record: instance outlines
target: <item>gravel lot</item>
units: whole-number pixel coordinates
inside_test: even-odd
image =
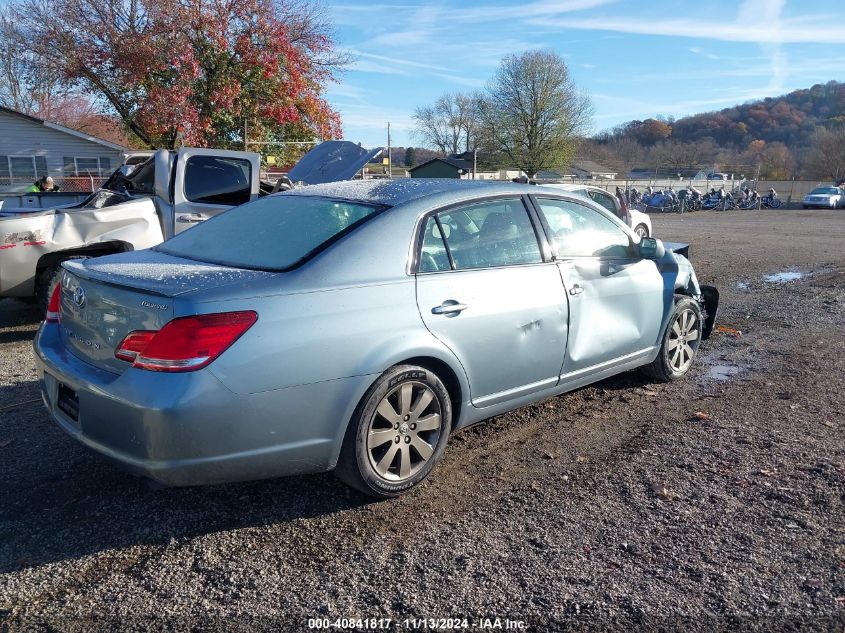
[[[307,630],[309,617],[379,617],[392,619],[466,617],[471,628],[495,617],[521,620],[532,630],[845,630],[845,294],[845,211],[762,211],[653,216],[657,236],[688,242],[700,281],[719,286],[723,297],[719,323],[741,330],[741,336],[718,332],[705,346],[692,376],[678,384],[654,384],[635,372],[503,416],[453,437],[443,461],[425,486],[405,498],[375,504],[324,475],[194,489],[153,490],[87,452],[52,424],[40,403],[29,341],[38,325],[31,307],[9,300],[0,301],[0,630],[141,629]],[[763,275],[784,271],[806,273],[799,281],[765,283]]]

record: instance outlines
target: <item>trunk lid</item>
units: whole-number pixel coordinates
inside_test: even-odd
[[[266,277],[268,273],[219,266],[171,256],[153,251],[139,251],[83,261],[65,262],[62,279],[60,332],[65,345],[71,353],[88,363],[119,374],[130,367],[130,363],[114,358],[115,350],[128,333],[137,330],[158,330],[175,317],[175,297],[189,292]]]

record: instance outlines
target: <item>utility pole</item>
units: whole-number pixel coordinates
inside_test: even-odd
[[[474,180],[476,179],[477,163],[477,148],[473,148],[473,166],[472,179]]]
[[[245,116],[244,125],[244,151],[247,151],[248,147],[248,120]]]
[[[391,148],[390,127],[390,123],[388,120],[387,125],[387,139],[388,161],[388,178],[392,180],[392,155]]]

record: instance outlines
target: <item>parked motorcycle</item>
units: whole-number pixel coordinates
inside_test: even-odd
[[[676,195],[670,188],[665,191],[661,189],[655,192],[652,191],[650,186],[642,196],[642,202],[646,207],[662,211],[674,211],[678,205],[678,200]]]
[[[782,201],[778,198],[777,193],[772,187],[768,194],[762,197],[761,202],[764,207],[775,209],[780,208]]]
[[[690,186],[688,186],[677,194],[679,199],[683,204],[686,211],[696,211],[702,208],[703,195],[700,191]]]

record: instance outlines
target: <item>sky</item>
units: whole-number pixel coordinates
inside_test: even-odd
[[[721,0],[692,2],[685,0],[566,0],[487,2],[468,0],[437,0],[430,2],[328,0],[337,45],[354,59],[327,92],[328,101],[342,115],[344,138],[372,147],[387,145],[387,121],[391,123],[391,145],[414,146],[422,144],[413,134],[413,113],[416,107],[433,103],[443,92],[483,90],[504,55],[535,49],[552,49],[565,59],[576,85],[591,97],[594,106],[593,133],[627,121],[663,115],[676,117],[718,109],[833,80],[845,81],[845,3],[841,0]]]

